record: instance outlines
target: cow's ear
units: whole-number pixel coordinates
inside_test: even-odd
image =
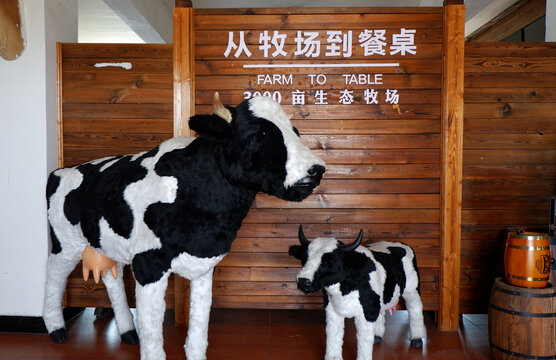
[[[195,115],[190,118],[189,123],[189,127],[196,132],[202,137],[209,139],[220,141],[226,140],[231,137],[232,131],[230,123],[224,119],[217,115],[213,114],[214,115]]]

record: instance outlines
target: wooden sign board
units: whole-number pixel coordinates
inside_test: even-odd
[[[362,227],[366,243],[383,240],[405,241],[416,249],[422,282],[421,293],[426,310],[438,310],[442,252],[441,236],[442,118],[443,8],[422,8],[234,9],[175,9],[174,16],[182,26],[175,31],[174,59],[195,59],[188,69],[181,60],[174,74],[175,89],[186,84],[194,84],[190,98],[177,101],[190,102],[189,111],[199,114],[212,112],[212,98],[215,91],[219,92],[224,104],[236,105],[245,99],[259,95],[273,97],[292,117],[292,123],[300,131],[302,141],[327,163],[327,173],[313,195],[301,203],[286,202],[267,195],[259,194],[234,243],[231,251],[217,268],[214,277],[213,305],[221,307],[278,308],[322,308],[322,300],[318,294],[307,297],[296,289],[295,276],[300,263],[287,255],[288,246],[297,243],[297,227],[302,223],[308,237],[331,236],[350,242]]]

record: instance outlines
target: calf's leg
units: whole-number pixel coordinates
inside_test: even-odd
[[[410,346],[414,348],[421,348],[423,345],[423,340],[426,336],[426,329],[424,324],[423,311],[423,306],[419,294],[416,289],[412,291],[406,291],[403,295],[408,311],[410,331]]]
[[[376,321],[375,326],[374,344],[378,344],[381,343],[385,332],[385,314],[381,313],[380,313]]]
[[[190,300],[189,321],[188,332],[184,348],[188,360],[202,360],[206,359],[206,350],[208,346],[208,327],[211,303],[212,303],[212,288],[213,268],[205,274],[198,278],[190,280]]]
[[[118,262],[117,266],[118,278],[115,280],[109,269],[107,274],[102,277],[103,283],[105,284],[108,294],[114,313],[117,327],[122,341],[129,344],[139,344],[139,339],[133,323],[133,317],[127,302],[123,279],[123,264]]]
[[[325,360],[342,360],[342,349],[344,333],[344,328],[345,324],[344,317],[337,314],[334,310],[330,303],[325,307],[326,319],[326,347]]]
[[[365,316],[356,316],[355,320],[357,339],[357,360],[372,360],[372,354],[375,332],[375,324],[366,320]]]
[[[48,258],[45,291],[43,318],[48,332],[52,340],[59,343],[65,342],[67,338],[62,308],[62,298],[67,283],[67,279],[81,258],[81,252],[83,249],[79,247],[71,248],[65,247],[62,251],[56,254],[51,253]]]
[[[143,285],[136,283],[136,304],[138,325],[139,329],[140,349],[141,360],[164,360],[166,357],[163,348],[163,328],[162,330],[165,308],[165,304],[164,297],[168,281],[169,273],[166,273],[156,282]]]

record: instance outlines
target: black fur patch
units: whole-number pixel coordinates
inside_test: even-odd
[[[59,329],[54,331],[49,334],[51,340],[57,343],[62,343],[66,342],[67,338],[66,328],[61,328]]]
[[[55,234],[54,230],[53,230],[52,226],[49,225],[49,229],[51,242],[52,246],[51,251],[52,254],[57,254],[61,252],[62,251],[61,244],[59,240]]]
[[[367,282],[359,286],[359,300],[363,309],[364,315],[366,320],[372,322],[376,321],[380,313],[381,301],[379,295],[373,291],[369,283]]]
[[[360,290],[364,287],[369,284],[370,274],[376,270],[375,264],[364,254],[354,251],[342,252],[339,248],[338,250],[343,256],[343,263],[345,274],[341,283],[340,288],[343,295],[345,295],[354,290]]]
[[[327,291],[323,289],[322,291],[323,293],[323,303],[325,310],[329,303],[329,300]]]
[[[47,208],[50,208],[50,200],[51,196],[55,193],[58,188],[60,184],[60,177],[56,175],[52,172],[49,176],[47,181],[46,192]]]
[[[115,233],[125,238],[129,238],[133,225],[133,216],[130,208],[124,198],[124,191],[127,186],[146,177],[147,171],[140,163],[146,157],[148,153],[133,161],[131,155],[111,158],[97,164],[86,163],[76,167],[83,175],[83,180],[79,187],[69,193],[64,204],[64,212],[69,221],[73,224],[80,223],[84,235],[92,246],[98,248],[100,247],[100,236],[99,221],[101,217],[105,218]],[[101,172],[102,166],[117,158],[116,162]]]
[[[383,303],[387,303],[391,301],[393,296],[396,284],[400,287],[400,296],[404,292],[406,281],[406,275],[403,267],[402,258],[407,254],[404,248],[391,246],[393,247],[387,247],[391,254],[388,254],[376,251],[372,251],[373,256],[384,268],[386,272],[386,280],[384,285],[383,300],[382,298]]]
[[[121,341],[127,344],[136,345],[134,344],[139,344],[139,338],[137,333],[136,330],[130,330],[120,336],[121,337]]]
[[[61,181],[60,177],[52,173],[49,176],[47,181],[46,192],[47,208],[50,209],[50,200],[53,194],[55,193],[59,186]],[[61,252],[61,244],[59,240],[56,236],[52,227],[49,225],[50,238],[52,246],[51,253],[56,254]]]
[[[237,107],[235,112],[236,116],[232,123],[233,135],[230,142],[223,146],[218,164],[222,172],[231,183],[237,184],[288,200],[286,190],[283,185],[286,177],[286,171],[287,151],[281,131],[276,125],[267,120],[253,116],[248,107],[248,102],[243,102]]]
[[[204,115],[196,115],[190,118],[189,123],[190,128],[196,132],[202,137],[211,141],[224,142],[227,140],[229,140],[232,135],[232,131],[231,126],[226,120],[216,115]]]
[[[162,249],[150,250],[135,256],[132,265],[136,280],[143,285],[157,281],[170,267],[171,261],[180,254],[185,252],[196,257],[205,258],[226,254],[229,250],[243,219],[246,215],[256,194],[255,190],[229,183],[222,175],[216,160],[215,147],[202,138],[198,138],[185,148],[172,151],[163,155],[155,166],[156,173],[161,176],[174,176],[178,181],[178,188],[175,201],[171,203],[156,203],[149,206],[144,214],[144,222],[162,242]]]
[[[307,246],[295,245],[291,245],[289,249],[288,253],[291,257],[292,256],[301,261],[302,266],[304,266],[307,261],[308,255],[308,248]]]

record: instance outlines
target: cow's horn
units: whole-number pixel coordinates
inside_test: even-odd
[[[346,245],[341,248],[343,252],[344,251],[351,251],[356,249],[361,243],[363,236],[363,230],[361,229],[356,240],[353,243]]]
[[[302,225],[300,225],[299,228],[298,235],[299,241],[302,246],[309,246],[310,243],[305,236],[303,232]]]
[[[232,115],[229,109],[226,108],[222,103],[218,92],[214,92],[213,104],[214,114],[215,114],[226,120],[227,122],[231,122],[232,120]]]

